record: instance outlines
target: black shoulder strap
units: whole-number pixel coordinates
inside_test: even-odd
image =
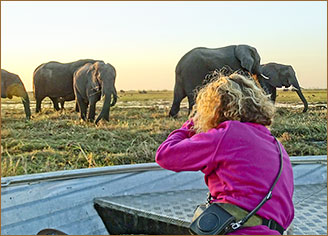
[[[253,210],[247,215],[244,218],[237,222],[231,224],[232,229],[235,230],[239,228],[245,223],[249,220],[249,218],[255,214],[264,204],[264,203],[270,199],[271,199],[272,195],[273,188],[274,188],[282,172],[283,166],[283,156],[281,148],[279,143],[275,136],[274,138],[278,147],[280,155],[280,169],[268,193],[263,199],[257,206],[254,210]]]

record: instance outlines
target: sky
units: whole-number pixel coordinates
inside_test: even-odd
[[[219,48],[230,45],[247,44],[256,48],[260,55],[262,64],[270,62],[292,65],[302,88],[327,88],[327,2],[323,1],[222,1],[184,1],[180,2],[150,1],[141,2],[87,1],[46,1],[24,2],[16,1],[1,2],[1,68],[19,75],[28,91],[32,91],[32,78],[34,69],[39,65],[48,61],[71,62],[81,59],[100,59],[115,66],[117,73],[116,90],[173,90],[175,81],[175,67],[182,56],[195,47]]]

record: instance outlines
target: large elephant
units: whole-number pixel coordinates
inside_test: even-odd
[[[259,78],[259,81],[262,87],[266,92],[266,93],[271,94],[271,99],[274,103],[276,99],[276,88],[280,88],[284,86],[286,88],[293,86],[304,105],[303,113],[304,112],[306,112],[308,108],[308,104],[307,101],[303,95],[294,70],[291,65],[286,65],[275,63],[269,63],[261,65],[261,70],[264,75],[270,79],[267,79]]]
[[[3,98],[7,98],[12,99],[13,96],[21,97],[22,102],[24,106],[24,109],[26,116],[27,119],[30,119],[31,115],[29,98],[24,85],[19,76],[15,74],[9,72],[3,69],[1,69],[1,97]]]
[[[235,71],[240,69],[245,70],[259,77],[261,76],[260,65],[260,56],[255,48],[247,45],[233,45],[224,47],[212,49],[203,47],[194,48],[182,57],[178,63],[175,71],[176,75],[175,79],[174,96],[173,103],[169,115],[173,117],[176,117],[180,109],[180,104],[183,98],[188,97],[189,111],[190,112],[194,103],[194,92],[196,87],[201,86],[205,77],[210,71],[219,70],[223,67],[226,66]]]
[[[90,63],[86,64],[74,73],[73,83],[74,91],[79,108],[82,120],[86,120],[88,105],[90,105],[88,116],[88,120],[94,121],[95,117],[96,102],[100,100],[102,96],[106,96],[105,97],[103,105],[101,112],[95,121],[96,125],[100,120],[100,119],[109,120],[110,107],[115,105],[117,100],[117,94],[115,86],[115,82],[116,74],[115,68],[111,65],[107,63],[101,62],[96,62],[92,64]],[[111,95],[113,95],[113,99],[111,102]]]
[[[56,110],[59,110],[58,102],[60,102],[63,109],[64,101],[71,101],[75,99],[73,87],[73,75],[79,68],[87,63],[93,63],[99,60],[85,59],[69,63],[62,63],[53,61],[46,63],[42,64],[36,68],[33,74],[33,85],[34,94],[36,101],[36,112],[41,112],[41,102],[45,97],[49,97],[52,101]]]

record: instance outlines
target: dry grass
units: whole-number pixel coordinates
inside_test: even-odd
[[[11,100],[6,99],[2,101],[1,147],[2,159],[1,157],[2,171],[1,176],[7,176],[36,173],[52,171],[126,164],[153,162],[157,148],[172,130],[179,128],[187,118],[186,100],[184,101],[178,120],[167,117],[172,99],[172,91],[147,91],[147,93],[134,92],[119,93],[119,103],[111,110],[110,122],[102,122],[97,126],[92,123],[83,122],[79,120],[79,114],[74,112],[74,102],[65,104],[66,110],[56,113],[47,99],[43,105],[43,111],[39,114],[34,114],[35,104],[31,98],[33,117],[30,121],[25,121],[22,106],[19,99]],[[273,134],[277,136],[283,143],[290,155],[323,155],[327,153],[327,129],[326,108],[320,107],[311,107],[307,113],[301,113],[302,108],[278,108],[276,117],[271,129]],[[314,96],[309,95],[313,100],[309,100],[309,104],[326,103],[326,94],[325,90]],[[102,104],[98,104],[97,108],[98,114]],[[279,92],[278,102],[282,96]],[[290,92],[283,92],[284,96]]]

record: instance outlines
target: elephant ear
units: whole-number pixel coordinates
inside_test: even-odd
[[[254,59],[252,55],[253,55],[252,49],[250,46],[244,45],[237,45],[235,49],[235,54],[236,58],[240,61],[241,65],[241,67],[252,73],[252,68],[254,64]]]
[[[281,69],[277,68],[274,64],[269,64],[264,66],[262,72],[265,76],[269,77],[269,80],[267,82],[272,86],[278,88],[282,87],[281,74]]]
[[[116,75],[116,70],[115,69],[111,64],[107,63],[107,65],[111,68],[111,72],[114,78],[114,82],[115,81]]]
[[[287,65],[286,68],[286,70],[284,74],[280,76],[281,80],[282,80],[281,83],[286,87],[290,87],[292,85],[296,88],[300,88],[299,84],[296,77],[296,74],[292,66],[291,65]]]

